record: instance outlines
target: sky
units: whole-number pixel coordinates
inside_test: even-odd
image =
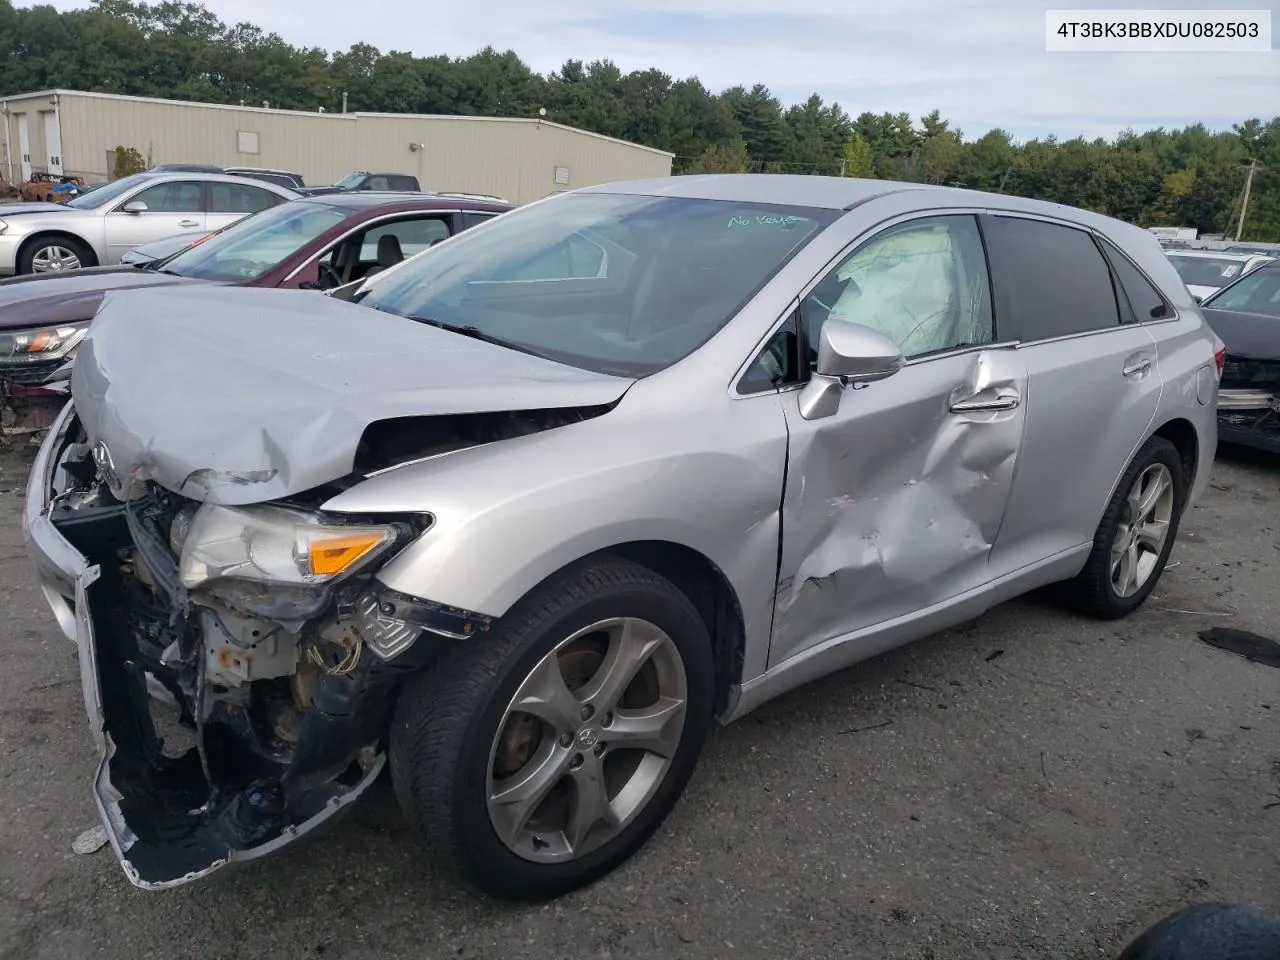
[[[786,104],[805,100],[813,91],[852,114],[906,111],[917,119],[935,108],[970,140],[997,126],[1021,140],[1048,135],[1111,138],[1125,128],[1175,127],[1200,122],[1219,130],[1250,117],[1270,118],[1280,111],[1280,0],[1164,0],[1150,9],[1271,9],[1274,35],[1271,53],[1050,53],[1045,50],[1045,9],[1136,9],[1142,3],[1101,0],[701,0],[560,0],[549,4],[519,0],[472,0],[468,4],[409,0],[363,0],[356,8],[337,3],[328,15],[312,0],[206,0],[206,6],[228,23],[249,21],[295,45],[342,49],[362,40],[386,51],[464,56],[487,46],[513,50],[538,73],[556,70],[567,60],[611,59],[625,71],[655,67],[678,79],[695,75],[713,91],[762,82]],[[61,10],[84,5],[83,0],[52,0]]]

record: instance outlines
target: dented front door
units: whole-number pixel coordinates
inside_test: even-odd
[[[794,392],[783,403],[790,432],[789,465],[783,500],[782,548],[769,667],[821,643],[916,612],[988,582],[988,558],[1006,509],[1023,430],[1027,375],[1023,360],[1013,348],[992,347],[915,360],[887,379],[857,389],[847,388],[834,415],[806,421]]]

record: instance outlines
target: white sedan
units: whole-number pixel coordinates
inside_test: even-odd
[[[1202,301],[1216,292],[1257,267],[1277,259],[1268,255],[1225,251],[1188,250],[1168,251],[1167,256],[1194,297]]]
[[[64,204],[24,203],[0,206],[0,275],[42,273],[118,264],[124,254],[137,246],[177,234],[206,232],[221,228],[250,213],[297,198],[298,194],[277,184],[229,175],[185,172],[148,172],[118,179]]]

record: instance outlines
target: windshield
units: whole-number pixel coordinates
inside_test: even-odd
[[[1247,312],[1280,317],[1280,269],[1256,270],[1204,301],[1204,306],[1215,309]]]
[[[355,188],[362,180],[365,174],[354,172],[345,176],[334,185],[346,189]]]
[[[687,357],[726,324],[752,295],[815,234],[838,217],[839,211],[666,197],[568,194],[501,215],[473,233],[466,232],[370,280],[355,301],[388,312],[460,327],[523,350],[593,371],[624,376],[646,376]]]
[[[242,282],[255,279],[273,268],[302,247],[347,218],[348,212],[322,203],[300,201],[278,205],[243,218],[198,245],[176,254],[162,266],[165,272],[198,279]]]
[[[1168,257],[1186,285],[1193,286],[1205,286],[1219,288],[1224,286],[1240,275],[1245,264],[1240,260],[1223,258],[1191,257],[1169,253]]]
[[[105,184],[79,196],[67,202],[64,206],[80,209],[97,209],[110,203],[131,189],[152,179],[147,174],[135,174]]]

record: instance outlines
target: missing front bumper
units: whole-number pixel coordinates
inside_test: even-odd
[[[385,663],[372,656],[350,673],[316,679],[289,732],[288,750],[268,741],[271,724],[249,712],[237,714],[215,699],[222,691],[202,673],[204,658],[192,654],[170,661],[158,656],[154,626],[167,623],[176,634],[189,629],[177,609],[163,611],[160,620],[138,619],[135,600],[138,583],[123,568],[123,553],[135,546],[123,509],[109,506],[51,513],[51,499],[67,469],[63,453],[75,446],[76,422],[68,403],[36,458],[23,507],[25,543],[42,588],[61,629],[77,646],[84,704],[99,756],[93,793],[112,847],[129,881],[142,888],[161,889],[195,881],[231,864],[268,855],[339,816],[369,788],[386,763],[381,746],[396,687],[417,662]],[[169,718],[156,705],[165,699],[172,708]],[[202,710],[205,695],[218,710]]]
[[[385,755],[371,746],[356,750],[354,760],[335,779],[309,783],[305,776],[290,781],[288,769],[274,778],[258,763],[236,771],[226,769],[229,756],[220,757],[212,785],[207,775],[208,745],[193,747],[179,757],[163,757],[154,747],[157,734],[149,718],[150,697],[144,678],[130,669],[132,662],[107,637],[101,643],[89,598],[100,571],[93,566],[77,579],[73,604],[75,629],[85,706],[101,759],[94,783],[95,798],[112,847],[131,883],[145,889],[165,889],[198,880],[229,864],[262,857],[311,832],[345,810],[369,788],[385,765]],[[320,728],[336,719],[339,727],[343,718],[321,717]],[[312,738],[323,738],[325,730],[312,729]]]

